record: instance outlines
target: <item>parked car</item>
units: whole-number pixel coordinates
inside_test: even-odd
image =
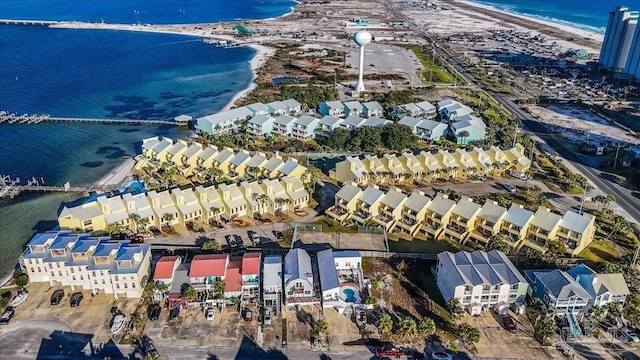
[[[171,310],[169,319],[171,320],[177,318],[179,314],[181,308],[177,307],[172,310]]]
[[[283,233],[281,231],[277,230],[273,230],[274,235],[278,241],[283,240]]]
[[[522,180],[527,180],[527,176],[525,173],[518,171],[511,171],[510,174],[513,177]]]
[[[270,310],[266,309],[265,308],[263,315],[263,324],[266,325],[271,325],[272,320],[271,317]]]
[[[162,233],[161,232],[156,226],[150,226],[149,229],[152,233],[153,235],[158,236]]]
[[[232,235],[227,235],[226,234],[225,239],[229,248],[233,248],[237,246],[237,243],[234,236]]]
[[[12,319],[15,314],[15,311],[13,307],[11,306],[10,306],[5,309],[0,318],[0,324],[6,324]]]
[[[248,233],[249,237],[254,244],[260,244],[260,238],[256,232],[254,231],[248,231]]]
[[[159,319],[161,312],[161,306],[158,304],[152,304],[148,306],[147,313],[149,320],[154,321]]]
[[[56,289],[52,294],[50,300],[51,305],[59,305],[64,296],[64,290],[62,289]]]
[[[251,322],[253,319],[252,315],[252,311],[248,309],[244,309],[243,313],[243,317],[244,321],[249,322]]]
[[[208,320],[214,320],[215,316],[215,309],[210,307],[204,310],[205,318]]]
[[[241,237],[241,236],[236,234],[235,236],[234,234],[235,241],[238,247],[244,247],[244,242]]]
[[[452,360],[452,356],[449,354],[445,352],[434,352],[431,354],[431,358],[434,360]]]
[[[508,331],[513,332],[517,331],[517,329],[514,321],[512,317],[508,315],[507,315],[503,317],[503,322],[505,326],[505,327]]]
[[[513,185],[510,183],[506,183],[505,182],[504,187],[507,191],[512,192],[512,193],[517,192],[517,188]]]
[[[636,334],[632,329],[628,328],[625,328],[621,330],[622,336],[622,340],[630,343],[633,342],[640,342],[640,340]]]
[[[70,305],[71,307],[75,307],[79,306],[83,298],[83,293],[81,292],[76,292],[72,294],[70,300]]]
[[[401,347],[395,347],[391,345],[385,345],[376,349],[376,356],[380,358],[399,358],[405,355],[404,349]]]

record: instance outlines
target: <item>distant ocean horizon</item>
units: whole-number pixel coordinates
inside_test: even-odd
[[[570,26],[585,30],[604,34],[607,24],[609,12],[618,6],[624,6],[625,4],[631,7],[630,1],[610,0],[599,0],[595,1],[591,0],[539,0],[535,1],[525,0],[469,0],[480,4],[492,6],[497,9],[515,14],[522,15],[542,20]],[[637,4],[636,7],[640,8]]]
[[[250,85],[252,77],[249,62],[256,52],[249,48],[224,49],[205,44],[199,38],[180,35],[104,30],[50,29],[44,26],[0,25],[0,110],[13,113],[46,114],[64,117],[124,118],[168,120],[182,114],[201,116],[219,111],[238,93]],[[167,126],[143,126],[78,123],[44,123],[37,125],[13,125],[0,123],[0,174],[19,178],[24,182],[33,177],[50,185],[61,185],[68,181],[73,185],[90,185],[123,162],[123,157],[140,153],[141,139],[153,136],[165,136],[175,139],[192,135],[191,130]],[[275,18],[290,12],[295,2],[288,0],[248,0],[232,2],[193,0],[187,2],[175,0],[114,0],[106,1],[84,0],[2,0],[0,4],[1,18],[155,24],[196,23]],[[62,204],[77,199],[79,194],[22,194],[16,199],[0,200],[0,277],[12,270],[25,244],[35,232],[50,230],[57,225],[57,214]]]

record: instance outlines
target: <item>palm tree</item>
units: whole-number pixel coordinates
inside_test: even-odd
[[[168,213],[164,213],[162,216],[162,220],[167,222],[167,224],[171,222],[174,218],[174,214]]]
[[[128,218],[132,222],[134,226],[134,229],[137,233],[138,228],[138,224],[141,219],[141,218],[138,214],[134,213],[131,213]]]
[[[193,287],[189,286],[183,290],[182,294],[189,302],[194,301],[197,297],[197,292]]]
[[[601,210],[600,209],[601,204],[604,204],[605,198],[605,196],[603,195],[597,195],[592,198],[592,201],[598,204],[597,207],[597,211]]]
[[[224,173],[222,170],[216,167],[212,167],[207,169],[206,174],[207,177],[210,182],[215,183],[219,183]]]
[[[607,195],[606,196],[602,201],[605,210],[608,210],[610,202],[611,203],[616,201],[615,196],[611,194]]]
[[[465,130],[461,131],[458,135],[461,139],[461,143],[465,144],[464,143],[465,138],[468,138],[469,134],[469,132]]]
[[[108,234],[112,236],[115,234],[121,234],[124,230],[124,228],[122,224],[117,222],[113,222],[115,223],[110,223],[106,226],[105,230]]]
[[[623,217],[619,215],[615,215],[613,218],[613,222],[611,227],[611,231],[605,240],[609,240],[610,237],[616,233],[627,233],[631,228],[631,227],[628,221]]]
[[[214,216],[215,220],[218,221],[218,214],[221,213],[222,209],[218,207],[212,206],[211,205],[210,209],[209,209]]]
[[[145,231],[146,231],[146,227],[150,222],[149,218],[145,218],[140,218],[138,221],[139,226],[142,226],[144,230]]]
[[[258,167],[256,167],[250,166],[252,167],[247,167],[247,173],[250,175],[255,178],[256,177],[256,173],[258,169]]]
[[[222,298],[224,294],[224,292],[226,285],[224,281],[216,281],[214,285],[214,291],[218,296],[218,297]]]

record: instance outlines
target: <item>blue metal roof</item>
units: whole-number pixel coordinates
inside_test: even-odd
[[[49,249],[53,250],[60,249],[66,249],[69,244],[74,243],[78,241],[80,241],[89,237],[89,234],[81,234],[79,235],[70,235],[58,236],[53,242],[49,248]]]
[[[93,255],[95,257],[100,257],[109,256],[113,250],[119,249],[120,247],[129,242],[103,242],[99,243]]]
[[[38,233],[32,238],[28,244],[30,246],[32,246],[45,245],[49,240],[54,239],[60,235],[63,235],[70,234],[70,231],[48,231],[50,232]]]

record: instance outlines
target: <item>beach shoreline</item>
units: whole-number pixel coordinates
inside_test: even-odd
[[[549,32],[549,28],[553,28],[558,31],[574,35],[579,38],[571,40],[565,39],[561,39],[566,47],[572,44],[581,45],[589,48],[590,50],[599,52],[602,43],[604,39],[604,34],[599,33],[560,23],[507,11],[488,5],[474,2],[470,0],[453,0],[451,4],[455,6],[456,4],[470,7],[469,11],[476,11],[484,14],[488,11],[494,13],[518,19],[520,21],[511,21],[511,24],[517,26],[542,33],[545,33],[545,29]],[[544,26],[545,28],[536,28],[527,24],[526,22],[537,24]],[[560,37],[556,32],[551,36]]]
[[[240,99],[244,97],[252,91],[257,87],[257,77],[258,71],[264,64],[275,52],[275,50],[266,46],[257,44],[249,44],[248,46],[252,48],[256,52],[252,58],[249,63],[252,74],[251,82],[246,88],[241,91],[237,92],[231,100],[225,105],[221,111],[225,111],[229,110],[234,107],[236,102]]]

